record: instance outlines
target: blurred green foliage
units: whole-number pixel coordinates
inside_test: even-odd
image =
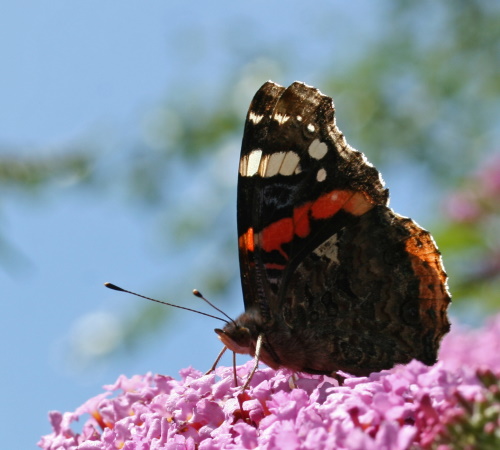
[[[91,169],[90,167],[93,155],[83,151],[66,154],[49,154],[45,156],[16,156],[9,152],[5,154],[0,154],[0,186],[4,189],[13,188],[26,190],[32,193],[36,192],[37,188],[48,185],[55,180],[63,180],[69,178],[77,179],[80,182],[89,176]]]

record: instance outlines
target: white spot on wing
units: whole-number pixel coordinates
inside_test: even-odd
[[[258,115],[253,112],[250,112],[249,115],[249,120],[255,124],[257,124],[262,120],[264,116],[262,115]]]
[[[328,148],[326,144],[318,139],[315,139],[310,145],[308,149],[309,155],[313,158],[317,159],[318,160],[322,159],[326,154],[328,150]]]
[[[312,133],[314,133],[315,129],[315,126],[312,124],[308,124],[307,127],[308,131]]]
[[[339,198],[339,193],[336,191],[334,191],[330,196],[330,198],[334,204]]]
[[[280,174],[286,176],[292,175],[295,171],[300,161],[300,159],[299,155],[294,152],[290,151],[288,152],[287,152],[279,171]]]
[[[329,265],[334,264],[336,265],[340,263],[338,257],[338,237],[336,233],[327,240],[317,247],[314,252],[318,257],[327,259]]]
[[[246,176],[246,171],[248,163],[248,156],[245,156],[241,158],[239,162],[239,174],[242,176]]]
[[[270,155],[263,155],[260,161],[259,167],[258,170],[258,175],[262,177],[263,176],[265,176],[265,174],[269,160]]]
[[[316,177],[317,181],[320,182],[324,181],[326,179],[327,173],[325,169],[323,168],[322,168],[318,170]]]
[[[284,114],[283,115],[278,113],[277,112],[274,116],[274,119],[281,125],[288,121],[290,117]]]
[[[302,116],[301,115],[297,115],[296,118],[298,122],[301,122],[302,120]]]
[[[252,150],[250,154],[248,156],[248,163],[246,168],[245,175],[250,177],[254,175],[258,172],[259,168],[259,166],[262,154],[262,150],[260,149],[255,149],[257,150]]]
[[[286,155],[286,152],[277,152],[270,155],[266,155],[266,163],[264,168],[261,164],[260,175],[266,177],[270,177],[274,176],[279,173],[281,166]]]

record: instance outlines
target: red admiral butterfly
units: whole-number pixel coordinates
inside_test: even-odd
[[[248,111],[244,132],[239,170],[237,209],[240,265],[245,311],[235,322],[215,330],[226,347],[236,353],[249,354],[273,368],[283,367],[315,374],[333,374],[339,370],[356,375],[364,375],[417,359],[428,365],[435,363],[441,339],[450,329],[447,313],[450,297],[440,254],[431,235],[410,219],[397,214],[388,207],[389,194],[377,169],[369,163],[363,154],[350,147],[335,123],[335,112],[332,99],[323,95],[316,89],[297,82],[286,88],[268,81],[257,92]]]

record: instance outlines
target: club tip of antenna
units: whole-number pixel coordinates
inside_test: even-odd
[[[200,298],[203,298],[203,296],[197,289],[193,289],[192,293],[194,293],[192,294]]]
[[[103,284],[105,285],[104,286],[110,289],[120,291],[124,291],[123,289],[111,283],[107,282]]]

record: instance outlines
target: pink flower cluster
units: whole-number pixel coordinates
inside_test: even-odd
[[[181,381],[167,376],[149,374],[128,378],[121,376],[114,385],[104,387],[107,391],[91,399],[72,413],[52,412],[48,414],[54,431],[41,439],[38,445],[47,450],[76,449],[80,450],[101,449],[111,450],[182,449],[300,449],[334,448],[368,450],[434,448],[441,450],[456,448],[500,448],[500,314],[483,329],[476,331],[455,331],[446,337],[442,347],[440,362],[430,368],[416,361],[365,377],[347,377],[341,387],[334,378],[292,373],[287,370],[274,371],[268,368],[258,369],[246,393],[234,387],[233,368],[218,368],[216,374],[204,375],[193,369],[181,370]],[[75,433],[70,425],[85,413],[90,415],[80,433]],[[236,369],[240,384],[245,380],[252,366],[252,361]]]
[[[500,185],[500,154],[495,154],[474,174],[469,177],[465,180],[464,187],[453,194],[447,199],[446,208],[449,216],[456,222],[473,223],[482,222],[499,213]]]

